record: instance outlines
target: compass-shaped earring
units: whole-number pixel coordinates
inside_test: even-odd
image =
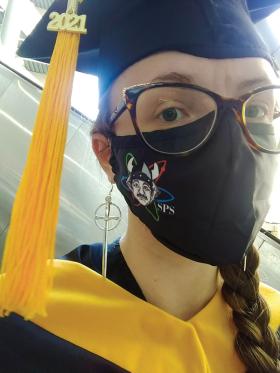
[[[95,211],[94,221],[98,228],[104,231],[103,239],[102,262],[102,274],[106,279],[107,271],[107,262],[108,240],[108,232],[116,228],[119,224],[122,216],[120,208],[116,204],[112,203],[112,196],[111,196],[113,189],[113,183],[111,189],[105,199],[105,203],[101,204]]]

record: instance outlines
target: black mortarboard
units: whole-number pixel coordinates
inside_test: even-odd
[[[100,92],[103,93],[117,76],[130,65],[150,54],[165,50],[175,50],[203,57],[212,58],[262,57],[271,60],[269,52],[258,34],[252,21],[258,21],[280,7],[280,0],[264,0],[251,0],[217,0],[93,0],[85,0],[79,8],[79,13],[88,15],[88,34],[81,39],[80,50],[77,71],[98,75],[99,79]],[[44,16],[30,36],[26,39],[19,50],[18,54],[23,57],[45,62],[49,61],[54,45],[56,34],[47,31],[47,25],[49,21],[49,14],[54,11],[63,12],[66,7],[66,0],[56,0]]]

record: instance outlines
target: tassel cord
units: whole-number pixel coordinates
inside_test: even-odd
[[[52,261],[54,254],[56,227],[58,219],[59,197],[63,159],[67,135],[68,115],[71,103],[70,95],[77,58],[80,35],[60,32],[58,36],[39,110],[37,116],[26,166],[16,197],[11,219],[10,227],[7,238],[1,271],[2,277],[0,292],[0,314],[6,315],[12,311],[18,312],[26,318],[31,318],[36,313],[44,315],[45,311],[44,307],[46,295],[52,284]],[[64,45],[66,50],[61,52]],[[58,82],[56,76],[61,77]]]

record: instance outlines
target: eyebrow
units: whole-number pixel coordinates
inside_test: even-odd
[[[151,82],[168,81],[182,83],[193,84],[197,83],[195,81],[195,77],[189,74],[183,74],[175,72],[171,72],[169,73],[160,75],[154,78]],[[263,77],[259,77],[243,81],[239,84],[237,88],[240,90],[247,90],[245,89],[251,90],[255,89],[259,87],[262,87],[273,84],[271,80],[268,77],[264,76]]]
[[[241,82],[238,86],[238,88],[242,90],[249,89],[254,89],[266,86],[271,85],[274,83],[267,77],[259,77],[257,78],[251,79],[244,81]]]
[[[195,80],[193,76],[189,74],[183,74],[175,72],[171,72],[169,73],[160,75],[151,80],[151,83],[155,82],[164,81],[169,81],[183,83],[194,84],[195,82]]]

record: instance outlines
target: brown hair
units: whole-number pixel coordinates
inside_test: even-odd
[[[110,104],[109,106],[110,96],[110,86],[109,88],[100,100],[99,105],[99,113],[90,132],[91,137],[94,133],[100,133],[109,138],[110,137],[112,133],[112,129],[109,124],[110,114],[109,110]]]
[[[224,281],[222,288],[222,295],[224,299],[232,309],[232,314],[234,323],[237,329],[237,333],[235,339],[235,348],[240,358],[247,368],[246,373],[273,373],[280,372],[279,360],[279,341],[269,326],[270,316],[270,312],[266,302],[259,292],[259,276],[257,270],[259,263],[259,253],[253,245],[247,252],[247,258],[246,271],[244,271],[241,265],[227,265],[219,268],[222,277]]]
[[[233,319],[237,332],[235,339],[235,349],[239,357],[246,367],[246,373],[276,373],[280,372],[279,357],[280,348],[278,339],[269,326],[270,316],[270,312],[266,302],[259,292],[259,276],[257,270],[259,263],[259,253],[253,245],[247,252],[247,259],[246,268],[245,272],[243,266],[238,264],[221,266],[219,270],[224,282],[222,288],[222,295],[227,304],[231,307]],[[92,130],[91,134],[98,132],[109,137],[112,130],[108,125],[109,114],[107,110],[106,100],[103,100],[98,117]]]

